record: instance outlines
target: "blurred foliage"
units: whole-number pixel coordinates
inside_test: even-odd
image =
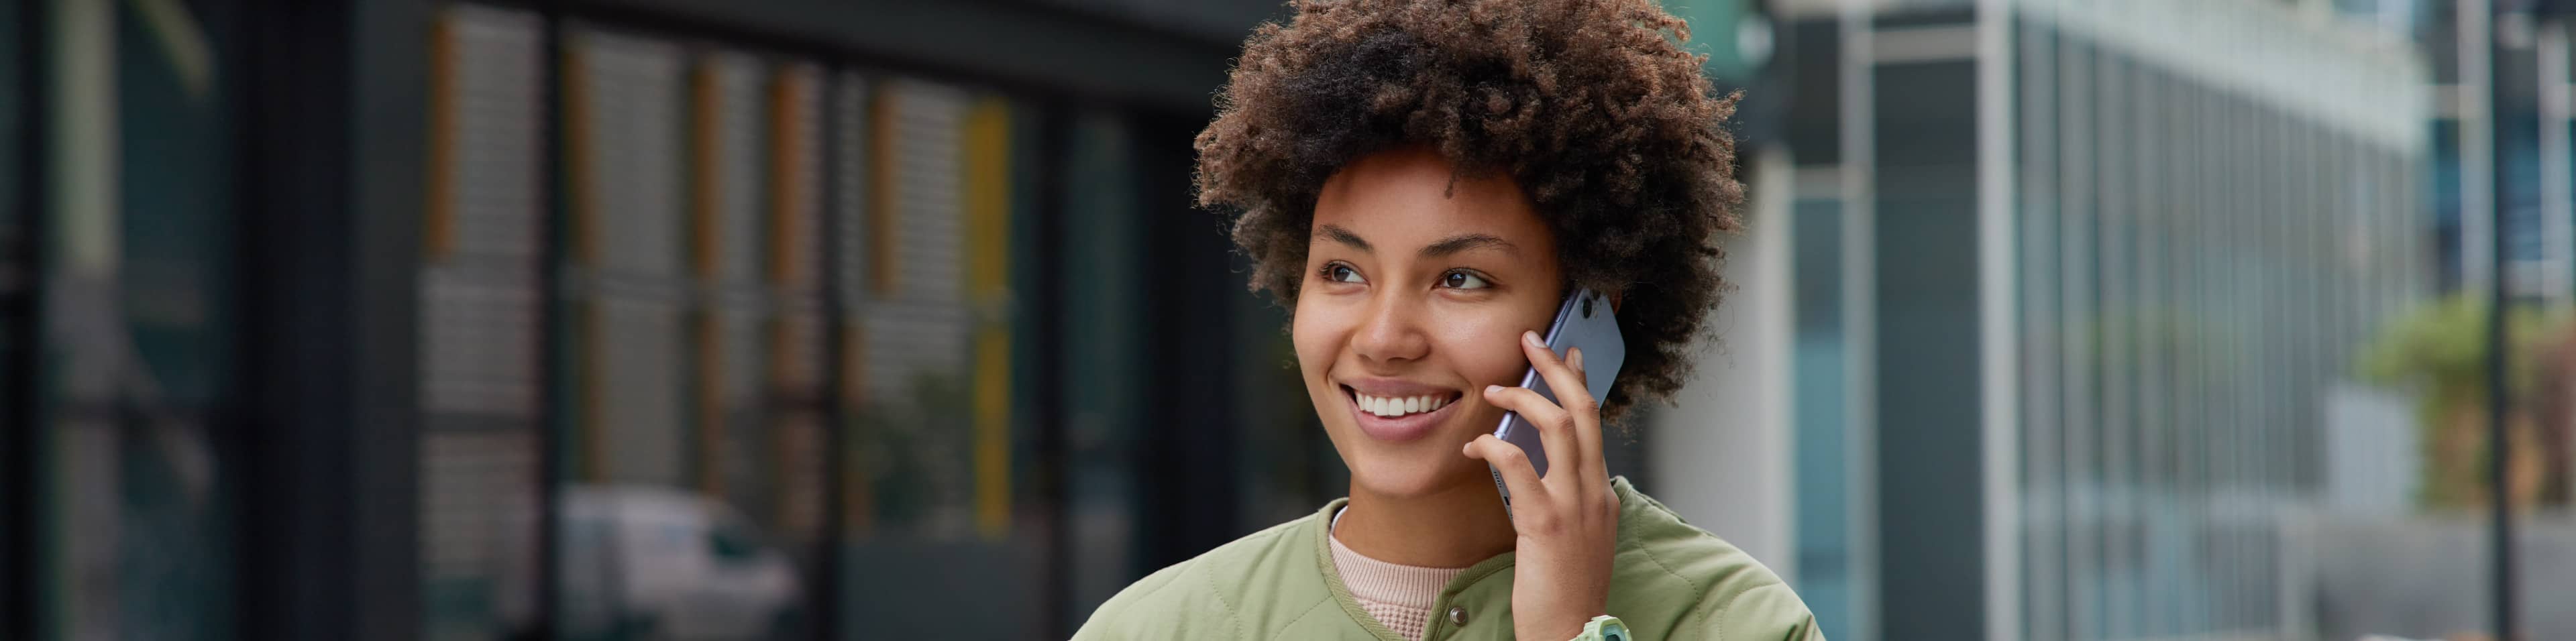
[[[902,530],[921,526],[963,528],[964,523],[924,523],[948,513],[961,518],[971,489],[970,471],[959,465],[937,465],[933,462],[970,461],[971,390],[958,375],[924,371],[915,375],[907,387],[911,398],[879,400],[862,404],[853,415],[859,437],[856,442],[864,514],[856,515],[865,533],[868,524]]]
[[[2484,405],[2488,386],[2488,304],[2483,295],[2455,295],[2416,310],[2390,326],[2367,347],[2360,361],[2363,376],[2376,383],[2420,388],[2429,394],[2427,406],[2457,404]],[[2533,306],[2514,306],[2509,312],[2507,334],[2513,343],[2508,352],[2518,355],[2536,354],[2565,334],[2569,319],[2565,311],[2545,312]],[[2507,370],[2511,392],[2518,396],[2530,393],[2535,372],[2525,363]]]
[[[2419,308],[2389,326],[2365,348],[2357,365],[2367,381],[2415,391],[2423,459],[2419,502],[2427,507],[2466,507],[2486,504],[2488,496],[2489,305],[2483,294],[2452,296]],[[2538,375],[2537,359],[2571,335],[2568,312],[2521,305],[2510,307],[2506,315],[2509,361],[2506,368],[2508,391],[2514,399],[2531,399]],[[2527,402],[2518,402],[2505,416],[2514,444],[2516,499],[2536,496],[2541,472],[2534,422]]]

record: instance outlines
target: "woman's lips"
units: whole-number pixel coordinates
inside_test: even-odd
[[[1365,395],[1350,387],[1344,386],[1348,407],[1361,431],[1372,439],[1388,442],[1408,442],[1425,437],[1453,412],[1461,399],[1459,394],[1453,391],[1442,394],[1401,397],[1381,397]],[[1371,409],[1403,413],[1393,416],[1383,416]]]

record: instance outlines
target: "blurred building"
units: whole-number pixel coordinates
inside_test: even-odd
[[[779,615],[782,635],[1019,637],[1061,633],[1124,582],[1336,494],[1338,468],[1297,402],[1269,393],[1287,373],[1281,312],[1243,292],[1217,219],[1189,207],[1190,143],[1241,36],[1271,3],[582,3],[324,2],[0,2],[0,110],[8,279],[9,414],[4,638],[496,638],[519,627],[513,601],[542,592],[556,618],[597,611],[649,626],[655,616],[591,595],[533,587],[595,542],[580,522],[541,531],[550,488],[644,486],[711,496],[798,564],[805,602]],[[723,527],[658,533],[738,546]]]
[[[20,0],[0,3],[0,182],[7,429],[0,432],[2,638],[491,638],[550,629],[559,638],[638,636],[714,621],[781,637],[1059,637],[1130,580],[1251,531],[1304,514],[1344,489],[1345,474],[1297,393],[1283,310],[1248,292],[1218,218],[1190,206],[1191,143],[1244,33],[1280,8],[1273,2],[340,2]],[[791,599],[702,591],[668,604],[629,593],[672,577],[719,585],[775,552],[799,575]],[[1719,28],[1703,39],[1744,53],[1768,33]],[[1643,434],[1611,453],[1617,470],[1644,475]],[[1750,74],[1731,52],[1711,67]],[[1731,21],[1743,6],[1702,8]],[[647,548],[673,557],[624,562]]]
[[[2576,117],[2576,102],[2571,102],[2569,29],[2564,21],[2490,23],[2485,17],[2499,4],[2491,0],[2425,0],[2405,3],[2414,19],[2405,33],[2421,41],[2428,61],[2434,108],[2430,128],[2433,188],[2429,204],[2439,225],[2443,286],[2477,289],[2489,280],[2493,222],[2487,215],[2499,204],[2506,212],[2506,284],[2514,296],[2564,305],[2576,284],[2576,188],[2576,148],[2570,148],[2570,117]],[[2490,104],[2489,83],[2503,86],[2502,102]],[[2498,193],[2495,177],[2503,172],[2504,192]]]
[[[2349,372],[2351,351],[2391,313],[2435,291],[2419,177],[2426,166],[2427,72],[2409,42],[2292,2],[1792,2],[1782,4],[1784,76],[1793,77],[1782,144],[1756,163],[1758,209],[1748,252],[1737,254],[1754,314],[1787,314],[1740,329],[1728,341],[1762,367],[1718,389],[1780,379],[1794,482],[1789,509],[1750,514],[1791,521],[1792,580],[1836,639],[2054,639],[2307,638],[2309,606],[2284,578],[2283,521],[2319,497],[2325,396]]]
[[[582,496],[700,497],[714,508],[640,533],[716,561],[782,553],[799,578],[790,603],[735,607],[782,637],[1059,638],[1128,581],[1341,495],[1347,478],[1298,389],[1281,309],[1248,292],[1218,218],[1190,206],[1191,143],[1244,33],[1280,8],[1267,0],[372,2],[0,0],[0,453],[0,638],[494,639],[544,620],[562,637],[640,633],[682,617],[599,586],[646,582],[582,569],[614,557]],[[2353,457],[2398,458],[2387,443],[2329,439],[2355,344],[2453,279],[2456,214],[2444,218],[2448,65],[2401,35],[2440,12],[2384,0],[1675,1],[1720,85],[1749,91],[1737,126],[1755,211],[1731,250],[1734,293],[1692,394],[1613,445],[1610,467],[1788,576],[1834,639],[2312,638],[2294,516],[2324,501],[2387,502],[2324,487]],[[2353,403],[2381,422],[2401,402],[2371,395]]]

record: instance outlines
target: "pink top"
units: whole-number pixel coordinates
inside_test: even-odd
[[[1335,537],[1329,537],[1333,562],[1346,588],[1368,614],[1390,630],[1410,640],[1419,641],[1423,636],[1439,594],[1464,568],[1431,568],[1402,565],[1369,558],[1351,550]]]

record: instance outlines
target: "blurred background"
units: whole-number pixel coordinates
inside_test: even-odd
[[[1269,0],[0,0],[0,639],[1061,639],[1126,582],[1339,497],[1348,480],[1298,388],[1281,309],[1249,291],[1218,217],[1191,207],[1191,143],[1245,34],[1283,9]],[[2519,639],[2576,639],[2576,519],[2568,511],[2576,404],[2576,177],[2568,26],[2545,15],[2489,20],[2490,0],[1671,0],[1719,87],[1747,91],[1737,120],[1750,231],[1731,241],[1733,293],[1687,397],[1634,421],[1608,454],[1615,471],[1786,576],[1834,639],[2488,639],[2496,619],[2486,291],[2509,295],[2507,442]]]

